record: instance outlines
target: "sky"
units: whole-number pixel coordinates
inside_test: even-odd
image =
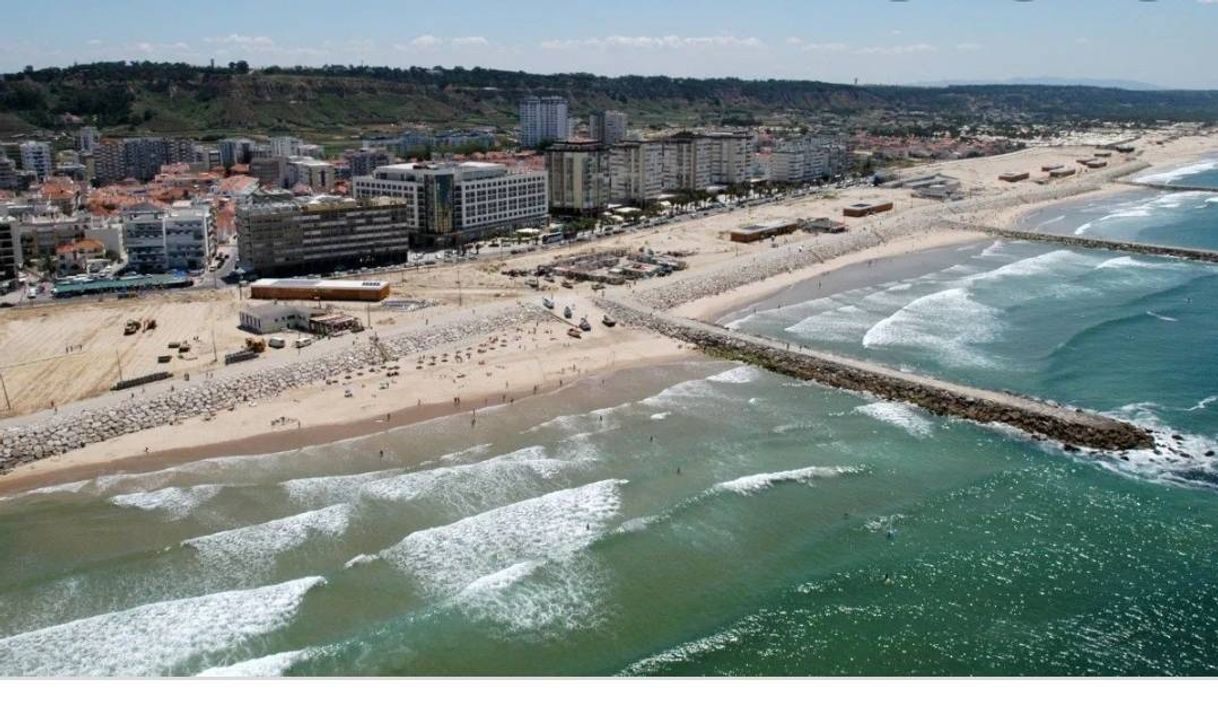
[[[1218,88],[1218,0],[715,0],[457,0],[361,0],[355,3],[332,0],[209,0],[203,3],[136,0],[56,0],[52,4],[12,2],[0,12],[0,72],[102,60],[159,60],[197,63],[247,60],[252,66],[345,64],[485,67],[546,73],[570,72],[708,77],[777,78],[890,84],[1002,81],[1017,78],[1119,79],[1175,88]]]

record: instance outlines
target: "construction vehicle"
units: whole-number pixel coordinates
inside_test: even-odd
[[[266,343],[263,339],[251,337],[247,337],[245,340],[245,344],[246,350],[252,351],[259,354],[265,352],[266,348]]]

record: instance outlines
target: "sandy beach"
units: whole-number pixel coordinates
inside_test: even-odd
[[[915,172],[939,172],[961,178],[969,198],[948,204],[911,197],[906,189],[854,188],[826,197],[812,196],[723,213],[589,243],[502,260],[486,260],[407,273],[392,281],[396,297],[431,300],[436,306],[408,313],[368,312],[377,334],[408,334],[446,318],[456,319],[517,303],[524,309],[539,309],[542,295],[555,295],[559,307],[569,304],[595,322],[600,317],[587,284],[538,292],[499,272],[505,266],[528,268],[565,254],[623,246],[685,251],[689,269],[666,279],[650,279],[612,292],[668,301],[674,314],[710,321],[795,285],[852,265],[976,241],[985,235],[944,225],[946,214],[997,226],[1010,226],[1034,210],[1059,201],[1108,195],[1138,186],[1111,183],[1105,170],[1086,172],[1050,185],[999,182],[996,175],[1008,171],[1038,171],[1046,163],[1070,163],[1095,151],[1093,147],[1036,147],[1002,156],[921,166]],[[292,388],[278,395],[234,405],[229,411],[190,417],[20,465],[0,478],[0,494],[117,471],[148,470],[213,456],[259,454],[364,435],[441,416],[477,410],[560,389],[575,379],[595,376],[610,379],[616,370],[692,357],[693,350],[642,329],[599,326],[578,341],[567,336],[568,323],[558,318],[501,329],[494,334],[458,339],[418,355],[398,358],[394,376],[370,367],[364,375]],[[71,359],[37,366],[47,370],[16,382],[46,386],[41,395],[19,409],[36,415],[5,420],[8,427],[28,421],[69,421],[74,412],[113,403],[105,391],[115,354],[114,341],[94,330],[110,327],[130,311],[113,311],[92,331],[86,320],[110,303],[93,302],[56,309],[26,310],[0,325],[0,350],[15,349],[23,338],[46,338],[51,346],[27,353],[52,355],[58,345],[82,347]],[[743,223],[780,218],[841,217],[841,207],[856,200],[892,200],[895,211],[850,223],[850,235],[792,234],[777,244],[731,244],[724,232]],[[230,294],[207,308],[210,293],[198,292],[180,302],[158,297],[154,314],[173,320],[196,318],[222,328],[217,344],[236,344],[242,336],[233,330],[238,303]],[[1145,144],[1139,160],[1158,170],[1189,161],[1218,148],[1218,137],[1204,137]],[[225,371],[209,363],[212,355],[200,353],[188,369],[202,374]],[[294,362],[289,352],[249,364],[248,370]],[[118,349],[133,364],[140,362],[138,341]],[[188,339],[195,327],[174,322],[173,333]],[[760,278],[738,285],[751,265]],[[802,264],[779,269],[772,264],[785,258]],[[54,411],[37,406],[43,400],[57,403]],[[55,331],[40,336],[29,325]],[[306,352],[321,357],[320,343]],[[1003,207],[987,207],[986,202],[1007,202]]]

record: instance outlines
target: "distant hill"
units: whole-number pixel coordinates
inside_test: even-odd
[[[1029,78],[1018,77],[1010,79],[985,81],[961,79],[914,83],[906,85],[917,87],[944,87],[978,85],[1033,85],[1056,86],[1079,86],[1138,91],[1163,91],[1171,89],[1145,82],[1111,79],[1073,78],[1051,77],[1035,77]]]
[[[110,131],[207,135],[247,131],[362,130],[383,125],[420,122],[451,126],[482,124],[509,126],[515,123],[518,99],[527,94],[555,94],[569,97],[574,115],[605,108],[627,110],[633,125],[749,124],[757,121],[781,123],[818,119],[859,124],[890,124],[893,113],[917,119],[961,123],[1074,122],[1088,120],[1218,120],[1218,91],[1132,91],[1098,87],[1027,85],[984,85],[931,88],[900,86],[854,86],[811,81],[671,78],[660,76],[603,77],[583,73],[546,75],[476,68],[398,68],[339,66],[250,70],[243,62],[214,68],[178,64],[111,62],[42,69],[0,76],[0,129],[9,134],[33,127],[56,128],[65,113],[85,118]]]

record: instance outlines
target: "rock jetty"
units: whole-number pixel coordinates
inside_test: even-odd
[[[793,377],[847,390],[913,404],[936,414],[955,416],[985,424],[1000,423],[1017,428],[1037,438],[1060,441],[1068,451],[1079,447],[1115,451],[1151,448],[1156,444],[1151,433],[1137,426],[1093,413],[1008,393],[979,389],[895,370],[881,365],[807,349],[652,310],[634,301],[606,298],[596,302],[619,319],[692,344],[714,356],[748,363]]]

